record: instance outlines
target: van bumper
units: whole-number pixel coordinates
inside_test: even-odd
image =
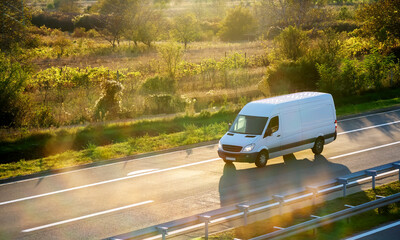
[[[223,159],[228,161],[241,162],[245,162],[254,163],[258,155],[258,153],[257,152],[253,153],[236,153],[226,152],[222,150],[219,149],[218,152],[219,157]],[[229,158],[234,158],[235,160],[226,159]]]

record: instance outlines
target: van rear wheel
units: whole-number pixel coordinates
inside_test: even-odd
[[[318,138],[317,138],[314,144],[314,147],[312,148],[312,152],[317,155],[321,154],[323,150],[324,146],[324,138],[320,137]]]
[[[261,151],[258,155],[255,162],[255,165],[260,168],[265,167],[267,163],[269,157],[268,155],[268,151],[267,153],[264,149],[264,151]]]

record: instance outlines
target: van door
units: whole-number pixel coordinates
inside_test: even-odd
[[[271,118],[266,129],[265,129],[262,141],[262,145],[267,147],[269,152],[269,157],[272,158],[279,156],[280,156],[280,147],[281,143],[280,138],[281,140],[281,134],[280,119],[278,115]]]
[[[281,146],[282,155],[284,155],[298,151],[300,146],[303,144],[302,139],[302,133],[300,113],[299,109],[297,107],[294,109],[290,109],[289,111],[281,113],[281,121],[282,125],[281,126],[282,129]]]

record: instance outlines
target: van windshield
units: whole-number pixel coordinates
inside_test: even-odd
[[[256,135],[261,135],[264,128],[268,119],[268,117],[259,117],[242,115],[238,115],[238,116],[235,120],[229,131],[233,133],[249,134]]]

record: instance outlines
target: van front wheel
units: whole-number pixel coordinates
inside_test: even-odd
[[[321,137],[320,137],[316,139],[314,146],[312,149],[312,152],[317,155],[321,154],[323,150],[324,146],[324,139]]]
[[[267,163],[269,157],[267,152],[264,150],[265,151],[261,151],[258,155],[255,162],[255,165],[260,168],[265,167]]]

